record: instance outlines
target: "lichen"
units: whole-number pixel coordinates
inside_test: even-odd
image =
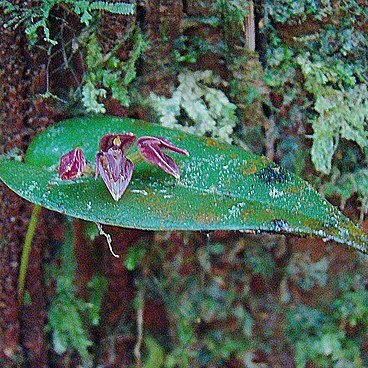
[[[208,136],[231,143],[234,130],[237,123],[236,112],[236,105],[231,103],[223,91],[218,88],[222,83],[221,79],[213,74],[210,70],[194,72],[187,70],[178,75],[179,85],[173,93],[171,98],[166,98],[152,93],[150,97],[150,101],[153,108],[156,112],[162,125],[166,127],[178,129],[195,134],[199,136]]]
[[[324,257],[317,262],[313,262],[310,257],[309,253],[295,253],[292,258],[287,268],[287,272],[291,279],[297,283],[302,289],[306,290],[310,290],[313,286],[317,285],[321,287],[326,286],[327,281],[329,261],[328,259]]]

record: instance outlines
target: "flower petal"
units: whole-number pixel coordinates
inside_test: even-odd
[[[160,137],[140,137],[137,142],[137,148],[143,159],[147,162],[154,165],[159,167],[164,171],[178,179],[180,178],[180,171],[177,165],[172,158],[166,155],[161,149],[168,149],[175,152],[185,155],[189,155],[188,151],[175,146],[173,143],[164,138]]]
[[[128,133],[114,134],[107,134],[103,136],[100,140],[99,147],[100,151],[105,152],[107,152],[110,148],[115,147],[119,148],[120,149],[124,152],[125,152],[131,148],[131,147],[134,143],[136,139],[136,136],[132,133],[130,132],[126,132]]]
[[[160,148],[167,149],[177,153],[182,154],[186,156],[189,156],[189,152],[186,150],[178,147],[173,144],[172,142],[165,138],[157,136],[155,137],[143,136],[143,137],[138,138],[137,145],[141,142],[150,141],[154,142],[158,142]]]
[[[81,176],[85,167],[86,163],[84,155],[83,150],[79,147],[74,149],[63,155],[60,159],[60,163],[59,167],[58,172],[59,177],[63,180],[68,180],[75,179]]]
[[[132,161],[123,156],[121,151],[117,149],[111,148],[106,152],[101,152],[97,153],[96,158],[96,171],[95,178],[97,178],[100,174],[107,188],[111,194],[114,200],[118,201],[124,193],[131,179],[134,167],[134,165]]]

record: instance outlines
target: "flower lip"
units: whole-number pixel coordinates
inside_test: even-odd
[[[95,178],[97,178],[100,174],[107,188],[115,201],[118,201],[125,191],[131,179],[134,167],[133,162],[124,156],[122,150],[114,147],[112,147],[106,152],[98,152],[96,156],[96,169]]]
[[[173,176],[177,179],[181,178],[180,177],[180,169],[171,157],[167,156],[163,151],[163,149],[171,150],[171,151],[188,156],[189,156],[189,152],[174,145],[173,143],[166,139],[161,137],[149,137],[145,136],[139,138],[137,142],[137,147],[138,151],[144,160],[149,163],[157,166],[167,173]]]
[[[110,148],[115,147],[119,149],[124,152],[128,151],[132,146],[136,139],[135,133],[127,132],[126,133],[116,134],[107,134],[103,136],[100,140],[99,147],[100,151],[105,152],[107,152]]]
[[[83,152],[81,148],[78,147],[65,154],[60,158],[60,163],[59,167],[58,172],[59,177],[63,180],[70,180],[79,178],[83,173],[83,171],[86,165],[86,161]]]

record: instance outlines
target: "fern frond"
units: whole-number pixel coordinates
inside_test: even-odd
[[[39,6],[30,9],[16,5],[7,0],[0,0],[0,8],[4,8],[3,11],[4,14],[9,14],[9,20],[2,24],[4,28],[15,24],[15,27],[24,22],[26,29],[25,31],[30,40],[31,45],[37,41],[38,37],[37,31],[41,27],[44,34],[44,40],[54,45],[58,42],[54,40],[50,39],[50,31],[47,24],[51,10],[55,6],[59,4],[68,5],[73,12],[80,16],[80,22],[88,26],[93,16],[92,12],[102,10],[112,13],[124,15],[130,15],[134,14],[135,7],[134,4],[124,3],[109,3],[108,1],[74,0],[42,0]]]
[[[91,10],[104,10],[112,13],[124,15],[130,15],[134,14],[134,6],[133,4],[123,3],[111,3],[103,1],[95,1],[91,3],[90,2],[88,9]]]
[[[15,5],[8,1],[4,0],[3,0],[1,1],[0,2],[0,8],[3,8],[3,12],[2,10],[3,15],[0,14],[0,20],[1,18],[4,22],[2,25],[3,28],[7,28],[13,25],[13,29],[16,29],[18,26],[29,18],[29,14],[23,9],[22,9],[17,5]],[[6,17],[2,16],[4,15],[8,16]]]
[[[5,0],[1,0],[0,3],[0,7],[4,8],[4,14],[10,13],[14,12],[19,11],[19,7],[18,6],[13,4],[10,2]]]

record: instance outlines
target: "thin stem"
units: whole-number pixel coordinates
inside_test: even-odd
[[[134,353],[136,360],[136,368],[142,368],[141,352],[141,348],[143,340],[143,321],[144,299],[144,290],[143,285],[139,291],[138,289],[137,299],[138,297],[137,318],[137,340],[134,349]]]
[[[39,215],[42,207],[38,205],[34,205],[27,231],[21,257],[19,274],[18,279],[18,296],[19,304],[22,304],[23,300],[24,289],[26,276],[28,265],[31,246],[38,220]]]

